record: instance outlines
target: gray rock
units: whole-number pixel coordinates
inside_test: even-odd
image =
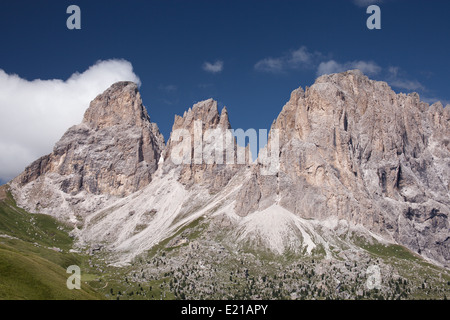
[[[284,107],[271,129],[280,129],[280,169],[276,181],[260,176],[256,170],[254,176],[244,184],[235,206],[237,213],[244,216],[268,206],[267,199],[277,199],[280,205],[304,218],[324,219],[335,217],[353,222],[395,241],[430,259],[449,265],[450,261],[450,234],[449,229],[450,199],[450,135],[449,110],[438,103],[431,106],[419,100],[418,94],[397,94],[384,82],[370,80],[359,71],[355,70],[342,73],[322,76],[310,88],[293,90],[289,101]]]
[[[82,123],[69,129],[56,145],[52,153],[37,160],[9,184],[18,204],[31,211],[50,213],[62,218],[74,220],[92,213],[99,215],[98,219],[89,219],[90,223],[106,223],[103,216],[113,213],[117,219],[107,222],[119,229],[127,222],[129,230],[135,230],[134,219],[142,213],[138,207],[122,211],[138,198],[146,209],[156,208],[152,202],[158,197],[171,201],[177,197],[164,188],[155,198],[156,183],[175,178],[172,187],[180,188],[180,181],[191,194],[179,207],[178,218],[192,216],[212,199],[215,194],[232,186],[223,205],[234,203],[234,212],[243,218],[277,204],[302,218],[323,221],[331,218],[339,220],[337,234],[343,234],[349,224],[360,225],[390,241],[396,242],[429,259],[444,265],[450,266],[450,236],[449,227],[450,201],[450,110],[437,103],[431,106],[421,101],[417,94],[397,94],[384,82],[370,80],[360,72],[356,70],[319,77],[311,87],[295,89],[270,130],[280,130],[279,171],[272,175],[261,175],[261,169],[267,164],[236,164],[237,146],[235,140],[217,151],[224,164],[196,162],[194,140],[195,121],[201,121],[202,133],[211,128],[224,133],[231,128],[226,108],[219,114],[216,101],[210,99],[197,103],[182,116],[175,116],[172,133],[166,147],[157,127],[150,121],[135,84],[128,82],[117,83],[96,98],[86,112]],[[172,136],[177,129],[185,130],[191,139],[189,162],[178,166],[171,159],[177,143]],[[144,224],[152,225],[154,216],[172,216],[173,212],[167,212],[160,206],[157,212],[150,211]],[[114,245],[119,246],[137,234],[123,233]],[[232,215],[217,224],[232,227],[232,219],[243,219]],[[208,149],[216,145],[201,135],[202,147]],[[230,146],[234,154],[232,164],[226,164],[226,154]],[[208,212],[220,212],[222,203],[217,202]],[[129,195],[126,203],[112,200]],[[90,232],[83,228],[79,234]]]
[[[180,171],[179,177],[179,181],[188,188],[194,184],[204,185],[209,189],[211,193],[215,193],[222,189],[242,166],[236,164],[237,146],[234,139],[226,140],[226,134],[231,134],[231,126],[229,122],[227,109],[224,107],[220,115],[217,108],[217,102],[212,99],[210,99],[197,103],[181,116],[176,115],[172,129],[172,133],[165,150],[163,154],[164,161],[164,171],[167,172],[175,168]],[[176,146],[179,146],[182,141],[181,139],[174,141],[173,134],[176,130],[184,130],[189,133],[191,145],[190,157],[188,154],[188,163],[178,164],[174,164],[173,155]],[[219,144],[213,139],[209,140],[206,134],[210,130],[217,130],[221,133],[217,136],[223,141]],[[207,156],[216,157],[216,152],[219,152],[217,158],[221,158],[221,162],[208,163]],[[230,164],[227,164],[227,150],[232,154]],[[195,122],[200,124],[199,131],[195,132]]]
[[[51,212],[55,209],[61,210],[65,201],[73,208],[83,207],[82,211],[90,210],[78,203],[82,200],[75,198],[81,193],[90,195],[123,197],[145,187],[152,179],[152,175],[156,171],[161,152],[164,146],[164,140],[156,125],[151,123],[146,110],[142,103],[136,84],[129,82],[118,82],[94,99],[85,113],[82,123],[70,128],[56,144],[52,153],[37,160],[27,167],[24,172],[11,182],[18,199],[24,199],[23,204],[32,211]],[[99,209],[88,201],[87,206]],[[103,197],[97,197],[98,201],[102,202]],[[62,199],[61,190],[66,196]],[[25,197],[19,193],[26,193]]]

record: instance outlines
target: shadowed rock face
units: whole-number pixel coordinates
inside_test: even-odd
[[[417,94],[395,94],[386,83],[370,80],[357,70],[343,73],[322,76],[309,88],[295,90],[271,128],[280,131],[280,170],[277,176],[259,176],[256,170],[254,177],[244,186],[235,208],[239,215],[248,215],[254,211],[266,208],[275,202],[304,218],[324,219],[335,217],[363,225],[373,231],[395,240],[418,253],[445,264],[450,261],[449,215],[450,211],[450,110],[437,103],[431,106],[420,101]],[[256,204],[253,194],[258,194],[260,199]]]
[[[59,196],[55,188],[73,197],[82,191],[95,195],[102,195],[125,196],[146,186],[152,179],[152,175],[156,170],[158,161],[164,145],[164,140],[156,125],[151,123],[138,91],[137,85],[131,82],[120,82],[115,84],[94,99],[85,113],[84,118],[81,124],[71,127],[56,144],[52,153],[39,159],[26,168],[24,172],[12,181],[12,185],[27,186],[28,200],[29,205],[44,209],[49,206],[55,206],[58,202],[54,202]]]

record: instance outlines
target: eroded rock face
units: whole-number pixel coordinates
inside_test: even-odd
[[[152,178],[152,174],[156,171],[159,158],[164,146],[164,140],[156,124],[151,123],[138,91],[137,85],[131,82],[118,82],[94,99],[85,113],[84,118],[81,124],[71,127],[56,144],[52,153],[39,159],[26,168],[24,172],[13,180],[11,184],[21,191],[18,199],[23,199],[27,208],[33,211],[53,211],[64,203],[69,206],[76,206],[82,199],[76,198],[81,192],[101,197],[113,196],[122,197],[132,193],[148,185]]]
[[[226,202],[233,219],[260,213],[276,204],[302,218],[320,220],[337,219],[341,227],[358,224],[388,240],[393,240],[434,261],[450,267],[450,233],[449,229],[450,199],[450,108],[437,103],[431,106],[420,101],[418,94],[396,94],[386,83],[370,80],[357,70],[322,76],[309,88],[295,90],[270,129],[279,133],[279,170],[271,174],[262,174],[265,161],[249,165],[249,149],[244,164],[237,162],[238,147],[234,139],[227,139],[231,129],[226,108],[219,114],[216,101],[210,99],[197,103],[182,116],[176,116],[167,147],[156,125],[150,122],[135,84],[128,82],[116,83],[93,101],[86,112],[82,123],[69,129],[55,146],[52,153],[37,160],[9,184],[19,205],[33,212],[45,212],[64,219],[74,219],[74,215],[105,214],[115,213],[119,220],[122,206],[132,207],[136,191],[149,187],[136,196],[151,210],[158,199],[176,186],[170,200],[185,201],[182,194],[199,192],[196,199],[192,198],[176,206],[182,208],[189,201],[190,215],[217,192],[226,190]],[[178,164],[173,161],[180,149],[180,141],[187,141],[187,156]],[[220,144],[204,135],[214,129],[223,140]],[[162,192],[157,184],[167,180],[167,184]],[[175,210],[171,206],[165,214],[171,216]],[[210,163],[205,159],[213,154],[216,159]],[[208,212],[218,210],[218,201]],[[118,198],[131,195],[128,199],[115,202]],[[267,151],[276,143],[269,140]],[[151,182],[158,167],[157,177]]]
[[[204,185],[213,193],[217,192],[223,188],[243,164],[238,165],[236,160],[237,154],[237,146],[232,134],[226,107],[223,108],[220,115],[217,108],[217,102],[212,99],[210,99],[197,103],[181,116],[176,115],[175,118],[170,139],[164,152],[164,168],[165,172],[178,167],[180,171],[179,180],[182,184],[188,187],[194,184]],[[187,143],[185,148],[181,147],[183,142]],[[184,157],[182,162],[180,155]]]
[[[450,110],[437,103],[431,106],[420,101],[418,94],[397,94],[384,82],[372,81],[357,70],[343,73],[321,76],[310,88],[294,90],[271,129],[278,129],[280,134],[280,170],[276,176],[261,176],[256,169],[253,178],[246,182],[235,207],[236,211],[243,216],[277,203],[304,218],[324,219],[335,217],[363,225],[376,233],[395,240],[422,255],[445,264],[450,262],[450,233],[449,229],[450,199]],[[256,204],[252,195],[259,195],[260,199]]]

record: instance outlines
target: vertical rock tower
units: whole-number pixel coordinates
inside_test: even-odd
[[[76,210],[79,205],[92,196],[97,196],[95,202],[89,204],[90,208],[82,206],[88,211],[98,208],[104,198],[126,196],[148,185],[152,179],[152,175],[156,171],[159,158],[164,147],[164,140],[156,124],[152,123],[143,104],[136,84],[132,82],[117,82],[94,99],[85,113],[81,124],[71,127],[56,144],[52,153],[42,157],[26,168],[24,172],[13,180],[11,184],[13,191],[21,189],[16,195],[16,199],[28,209],[34,212],[54,213],[58,211],[64,212],[68,209]]]

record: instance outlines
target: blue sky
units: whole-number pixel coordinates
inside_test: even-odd
[[[429,103],[438,99],[450,103],[449,81],[450,33],[450,1],[365,0],[267,1],[262,0],[148,1],[80,1],[17,1],[0,2],[0,31],[2,47],[0,51],[0,67],[7,75],[16,74],[22,79],[67,79],[75,72],[83,72],[99,60],[124,59],[132,64],[135,73],[141,81],[141,94],[152,121],[156,122],[167,140],[175,114],[181,114],[196,102],[212,97],[218,101],[220,107],[227,106],[233,129],[268,129],[295,88],[309,86],[321,72],[332,72],[359,67],[373,79],[386,81],[398,92],[416,91]],[[76,3],[81,9],[81,30],[67,30],[66,25],[66,7]],[[366,29],[366,7],[373,3],[381,8],[381,30]]]

